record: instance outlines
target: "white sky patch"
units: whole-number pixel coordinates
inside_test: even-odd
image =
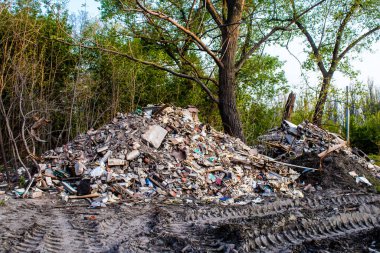
[[[69,0],[67,6],[68,10],[73,14],[78,14],[79,11],[87,11],[89,16],[93,18],[96,17],[100,16],[100,12],[99,7],[100,9],[100,3],[93,0]]]

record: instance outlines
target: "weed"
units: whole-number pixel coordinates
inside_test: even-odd
[[[26,180],[24,176],[20,176],[19,181],[19,186],[21,187],[25,187],[26,184]]]
[[[380,155],[370,154],[372,155],[368,155],[368,157],[372,160],[374,160],[376,165],[380,166]]]

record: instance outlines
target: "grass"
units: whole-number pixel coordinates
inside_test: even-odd
[[[369,180],[373,185],[373,186],[377,193],[380,193],[380,180],[376,178],[371,176],[372,177],[368,178]],[[374,160],[376,165],[380,166],[380,155],[371,154],[367,156],[372,160]]]
[[[376,165],[380,166],[380,155],[370,154],[372,155],[368,155],[368,157],[372,160],[374,160]]]
[[[6,205],[5,200],[0,200],[0,207],[2,207]]]
[[[380,180],[373,177],[372,177],[370,181],[373,185],[377,193],[380,193]],[[372,160],[374,160],[375,163],[373,164],[380,166],[380,155],[371,154],[367,156]]]

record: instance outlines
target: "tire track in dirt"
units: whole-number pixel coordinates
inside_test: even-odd
[[[186,210],[173,215],[161,224],[161,229],[157,235],[163,235],[172,241],[171,245],[175,248],[175,242],[183,247],[183,252],[200,252],[211,251],[242,252],[279,251],[297,246],[314,240],[331,240],[335,238],[347,238],[359,233],[369,233],[379,227],[380,212],[378,207],[380,203],[380,195],[373,195],[355,194],[349,195],[345,194],[324,197],[308,198],[292,200],[283,200],[263,205],[230,207],[214,207]],[[298,213],[298,217],[293,216]],[[178,248],[174,250],[182,250]]]
[[[5,208],[0,208],[0,252],[195,252],[277,252],[287,249],[297,249],[314,242],[325,242],[331,240],[355,238],[356,235],[370,235],[375,230],[380,228],[380,195],[348,194],[335,195],[309,198],[280,200],[260,205],[232,206],[194,206],[168,205],[115,206],[102,209],[90,209],[78,206],[59,206],[50,202],[17,201]]]
[[[54,219],[53,215],[45,209],[37,205],[26,202],[19,205],[15,205],[4,212],[1,212],[1,217],[4,217],[1,223],[2,229],[0,233],[0,244],[2,252],[58,252],[62,249],[62,245],[60,244],[60,240],[56,239],[57,235],[55,229],[54,222],[49,222]]]
[[[229,220],[230,219],[248,219],[252,217],[264,217],[270,215],[276,215],[287,212],[305,209],[321,209],[332,206],[354,205],[380,202],[380,195],[366,195],[344,195],[325,198],[320,197],[299,199],[290,199],[277,201],[263,205],[248,206],[220,207],[205,208],[200,210],[187,210],[184,212],[177,215],[174,219],[177,221],[188,221],[192,222],[201,221],[217,221],[223,219]]]
[[[379,212],[374,215],[366,213],[352,212],[354,213],[346,213],[319,220],[306,220],[299,224],[282,227],[280,231],[266,232],[259,235],[250,229],[244,231],[245,238],[241,247],[244,252],[250,252],[264,250],[267,252],[272,251],[276,252],[282,250],[288,249],[301,244],[305,242],[330,239],[334,239],[334,237],[343,238],[348,235],[356,234],[361,232],[370,231],[375,228],[380,227],[380,219],[378,218]]]

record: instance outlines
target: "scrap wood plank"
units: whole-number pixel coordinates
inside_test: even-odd
[[[318,157],[322,158],[326,156],[328,154],[346,145],[346,141],[342,141],[344,142],[337,144],[330,147],[326,150],[322,152],[319,155],[318,153]]]
[[[91,194],[83,195],[79,196],[73,195],[69,196],[69,199],[78,199],[91,198],[95,198],[100,196],[100,194],[96,193]]]

